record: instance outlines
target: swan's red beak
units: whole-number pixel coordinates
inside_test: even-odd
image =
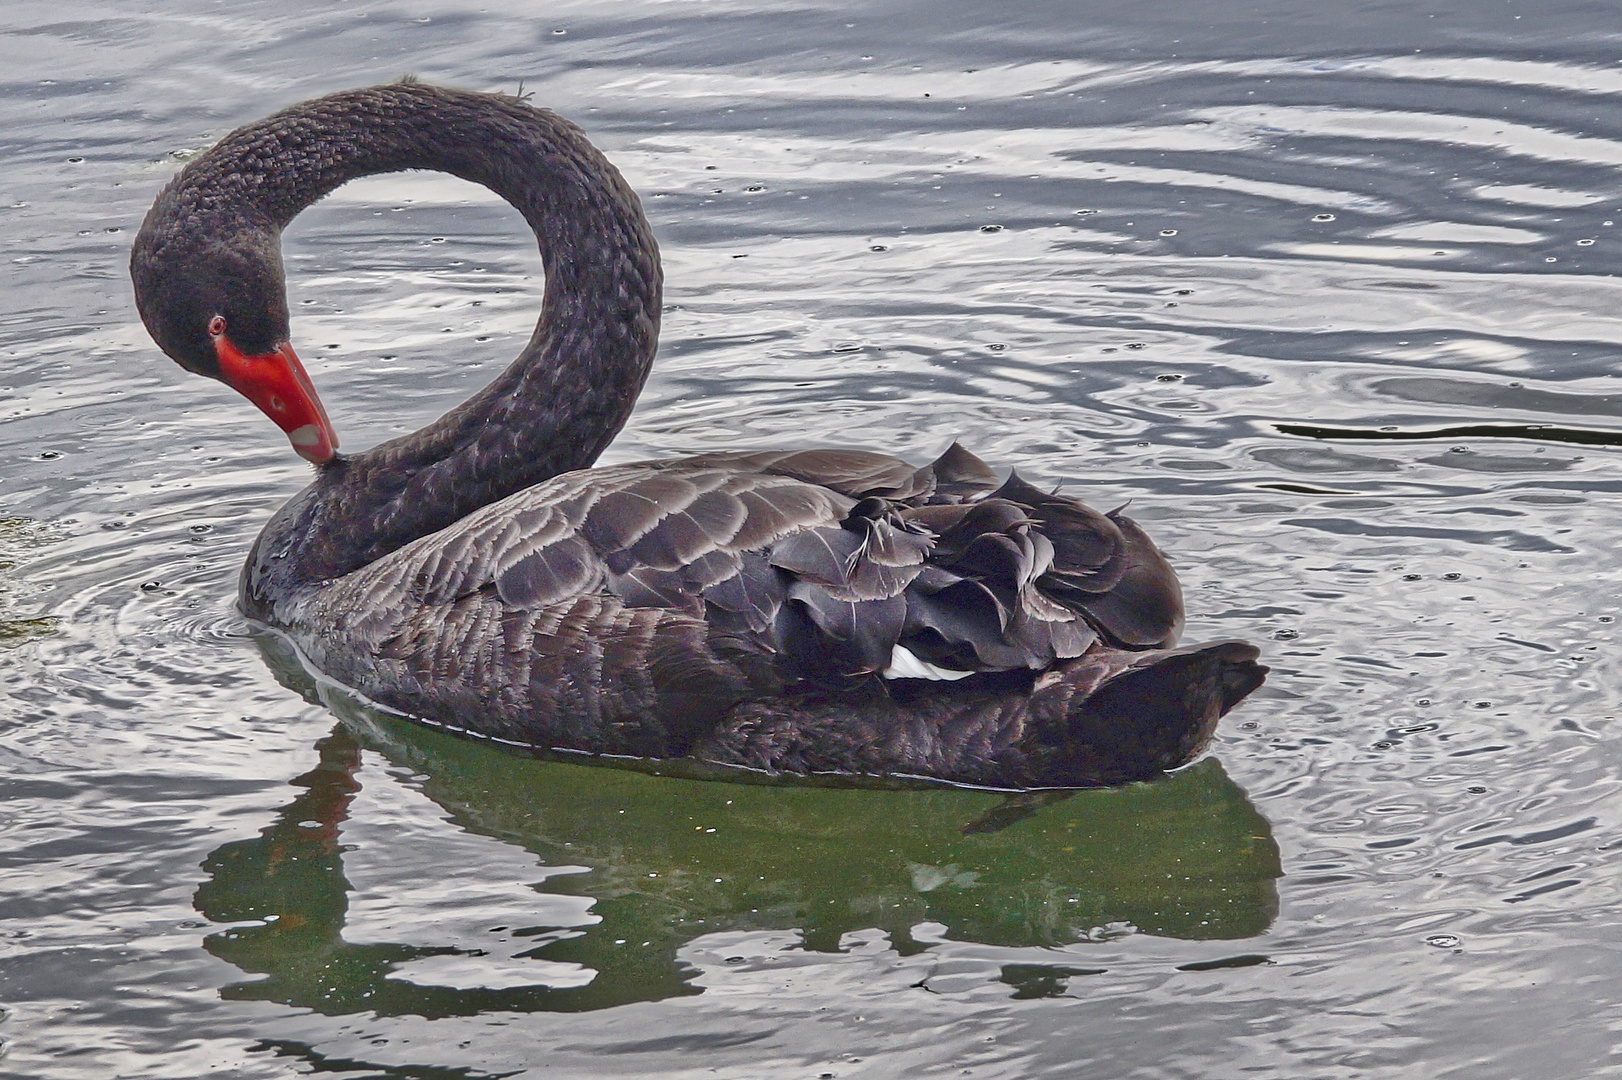
[[[324,464],[334,457],[339,440],[310,379],[290,344],[284,342],[272,353],[254,356],[244,354],[222,332],[212,337],[221,373],[227,384],[247,398],[276,423],[288,436],[296,453],[313,463]]]

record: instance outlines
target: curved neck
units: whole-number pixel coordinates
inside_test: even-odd
[[[535,332],[520,356],[485,389],[424,428],[358,455],[333,459],[310,488],[274,518],[249,564],[280,550],[276,577],[283,587],[337,577],[465,516],[473,510],[559,473],[591,465],[626,421],[648,372],[657,342],[662,278],[656,245],[634,192],[577,127],[557,116],[508,97],[404,83],[335,95],[306,103],[235,132],[175,181],[214,186],[222,206],[233,205],[240,220],[277,233],[304,208],[351,178],[406,169],[436,169],[483,185],[516,206],[537,235],[545,271],[545,297]]]

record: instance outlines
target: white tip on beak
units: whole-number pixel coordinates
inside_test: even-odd
[[[298,448],[305,448],[318,446],[322,439],[322,434],[318,426],[314,424],[306,424],[289,432],[288,436],[292,445]]]
[[[287,433],[293,448],[298,455],[315,464],[324,464],[332,459],[336,440],[329,440],[326,433],[319,424],[311,423],[293,429]]]

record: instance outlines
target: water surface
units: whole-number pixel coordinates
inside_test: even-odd
[[[1613,9],[1595,3],[1133,4],[558,4],[522,17],[447,2],[169,3],[157,14],[107,2],[16,0],[0,28],[4,316],[0,316],[0,930],[1,1072],[21,1077],[974,1076],[1589,1077],[1613,1067],[1621,945],[1614,626],[1619,588],[1622,289],[1622,79]],[[980,792],[767,789],[521,760],[372,715],[301,673],[233,610],[235,576],[254,534],[308,474],[258,413],[160,357],[135,318],[123,264],[144,208],[180,163],[233,127],[296,100],[407,73],[477,89],[518,89],[583,124],[641,193],[666,257],[668,308],[655,376],[609,461],[730,447],[852,443],[927,460],[951,440],[1107,508],[1127,502],[1174,558],[1190,600],[1188,637],[1261,641],[1274,676],[1222,729],[1210,759],[1157,785],[1015,801]],[[285,239],[296,340],[350,449],[417,427],[471,392],[527,338],[541,287],[539,260],[515,212],[461,181],[414,175],[356,182],[300,218]]]

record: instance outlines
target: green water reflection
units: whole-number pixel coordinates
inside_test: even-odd
[[[833,951],[846,931],[879,927],[900,952],[917,951],[910,930],[922,921],[944,924],[948,938],[1005,946],[1063,946],[1125,922],[1151,934],[1197,939],[1241,939],[1265,931],[1276,913],[1280,858],[1267,823],[1213,758],[1157,782],[1118,789],[1017,796],[954,789],[864,790],[716,783],[517,757],[391,718],[340,706],[345,719],[319,746],[320,765],[293,783],[300,790],[259,838],[225,844],[208,857],[195,904],[210,920],[240,924],[207,937],[209,951],[257,977],[226,989],[231,998],[272,1000],[329,1013],[464,1015],[484,1011],[579,1010],[702,992],[676,952],[701,934],[740,929],[798,930],[804,949]],[[547,866],[587,869],[550,876],[536,889],[592,899],[596,924],[516,928],[535,942],[523,956],[578,964],[597,974],[584,986],[434,987],[385,977],[399,964],[459,950],[408,944],[351,944],[342,939],[349,886],[343,875],[341,836],[365,748],[416,774],[424,792],[462,828],[518,845]]]
[[[22,589],[14,576],[32,551],[63,538],[62,534],[51,527],[28,518],[0,518],[0,648],[19,645],[27,641],[53,633],[57,628],[58,620],[49,616],[25,616],[15,610],[20,606]]]

